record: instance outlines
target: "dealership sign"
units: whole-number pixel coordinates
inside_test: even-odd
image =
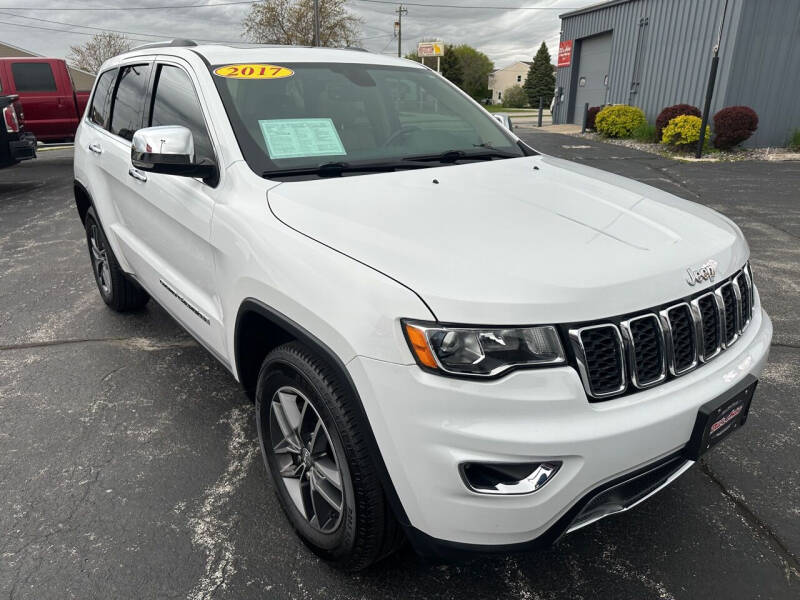
[[[573,40],[568,40],[564,41],[561,41],[559,45],[558,58],[557,67],[566,67],[570,66],[573,46]]]
[[[443,56],[444,52],[444,47],[442,43],[438,42],[424,42],[418,44],[418,55],[421,57],[428,57]]]

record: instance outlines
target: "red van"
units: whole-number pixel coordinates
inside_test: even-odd
[[[45,142],[72,141],[89,96],[89,92],[76,92],[65,61],[61,59],[47,58],[0,58],[0,94],[17,95],[24,111],[26,129],[34,134],[38,140]]]

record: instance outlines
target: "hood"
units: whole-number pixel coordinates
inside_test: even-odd
[[[686,268],[696,268],[712,258],[718,262],[718,282],[745,263],[749,252],[740,231],[730,220],[712,210],[623,177],[551,157],[537,156],[391,173],[284,183],[270,190],[267,200],[274,215],[288,226],[382,272],[416,291],[442,322],[490,325],[556,323],[591,320],[632,312],[684,297],[711,285],[689,287]]]

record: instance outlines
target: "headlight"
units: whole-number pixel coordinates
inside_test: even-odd
[[[556,329],[552,326],[539,326],[520,328],[489,328],[445,327],[434,324],[404,321],[403,327],[413,354],[421,366],[446,373],[488,377],[497,375],[514,367],[561,364],[567,361]]]

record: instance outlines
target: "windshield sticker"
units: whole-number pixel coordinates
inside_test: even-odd
[[[259,120],[259,125],[266,144],[270,158],[277,159],[334,155],[345,155],[346,152],[333,122],[330,118],[310,118],[306,119],[287,119]]]
[[[290,77],[294,75],[294,71],[288,68],[280,66],[268,64],[233,64],[220,67],[214,70],[214,74],[221,77],[239,79],[278,79]]]

